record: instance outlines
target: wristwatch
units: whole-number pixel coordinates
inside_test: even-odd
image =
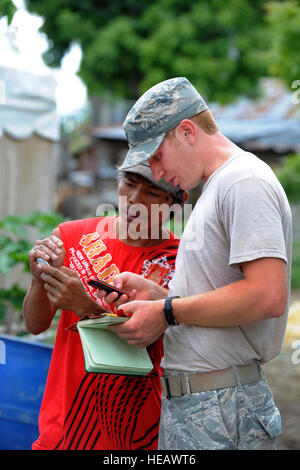
[[[178,325],[175,318],[174,319],[172,305],[172,300],[175,298],[179,298],[179,296],[169,296],[171,297],[167,297],[165,300],[164,308],[163,309],[166,320],[169,326],[174,326]]]

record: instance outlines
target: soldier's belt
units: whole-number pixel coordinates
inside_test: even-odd
[[[231,366],[230,368],[208,372],[194,373],[187,375],[168,375],[164,374],[161,378],[162,390],[163,395],[167,398],[178,397],[188,394],[237,386],[237,382],[234,370]],[[260,368],[257,362],[255,362],[250,364],[241,366],[237,366],[240,384],[244,385],[261,380],[262,378]]]

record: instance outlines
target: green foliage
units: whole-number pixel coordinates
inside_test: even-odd
[[[7,274],[14,265],[21,263],[24,265],[24,271],[29,270],[28,261],[28,251],[31,249],[32,245],[30,238],[29,227],[34,228],[38,230],[39,236],[43,237],[51,233],[53,228],[57,226],[63,220],[61,216],[53,212],[43,213],[36,211],[31,214],[18,216],[16,215],[8,216],[0,220],[0,274]]]
[[[293,81],[300,79],[300,66],[298,48],[300,41],[300,4],[299,0],[288,0],[283,2],[270,2],[267,6],[267,14],[266,18],[272,39],[270,46],[269,59],[271,64],[270,69],[272,74],[283,79],[287,86],[291,87]]]
[[[292,262],[291,281],[291,288],[294,289],[300,289],[300,241],[298,240],[299,241],[294,241],[293,246],[293,258]]]
[[[7,17],[8,21],[8,23],[10,23],[16,10],[16,8],[14,4],[13,4],[11,0],[0,0],[0,18],[5,17]]]
[[[277,176],[286,192],[288,198],[290,202],[296,202],[300,201],[300,154],[293,154],[293,155],[286,156],[282,165],[276,172]]]
[[[13,306],[14,310],[21,311],[24,298],[26,292],[14,283],[9,289],[0,289],[0,322],[5,318],[6,310],[9,306]]]
[[[41,29],[49,38],[49,48],[44,55],[46,63],[51,66],[59,66],[62,58],[74,42],[79,42],[84,53],[79,74],[86,84],[90,95],[102,95],[115,98],[135,99],[148,88],[159,81],[175,76],[187,76],[209,101],[229,102],[241,95],[255,97],[257,93],[256,85],[261,77],[271,75],[282,78],[289,88],[300,76],[300,63],[298,59],[298,45],[300,41],[300,0],[229,0],[225,3],[220,0],[131,0],[124,1],[66,0],[25,0],[28,10],[45,18]],[[0,16],[7,16],[9,23],[16,9],[11,0],[0,0]]]
[[[149,37],[145,39],[141,45],[141,61],[145,74],[139,91],[144,91],[158,81],[175,76],[187,76],[208,99],[223,103],[232,101],[238,96],[243,94],[254,97],[256,93],[255,87],[258,79],[266,73],[265,45],[268,35],[264,28],[263,11],[264,2],[228,1],[224,9],[224,3],[217,0],[199,2],[190,2],[190,7],[178,15],[174,12],[173,1],[155,3],[147,13],[146,18],[149,24],[156,22],[157,26]],[[164,5],[163,11],[160,4]]]
[[[141,76],[141,72],[138,68],[139,59],[138,44],[140,39],[137,33],[134,20],[121,16],[110,21],[107,26],[103,28],[96,34],[95,38],[84,55],[80,74],[91,93],[100,94],[105,94],[114,87],[112,92],[115,97],[136,97],[136,93]]]
[[[255,96],[258,79],[267,74],[268,62],[267,47],[271,42],[265,19],[266,0],[229,0],[225,3],[220,0],[147,0],[107,1],[52,0],[48,2],[41,0],[25,0],[29,11],[41,15],[45,20],[42,29],[50,39],[50,47],[45,56],[46,62],[52,66],[58,66],[62,58],[73,42],[79,42],[83,51],[83,57],[79,74],[88,86],[89,94],[134,100],[145,90],[159,81],[176,76],[187,76],[207,99],[222,102],[228,102],[240,95]]]
[[[22,265],[25,273],[29,271],[28,251],[32,248],[32,230],[37,231],[39,237],[42,238],[51,234],[54,228],[63,221],[63,217],[54,212],[44,213],[37,211],[27,215],[13,215],[0,219],[0,274],[7,275],[12,268],[17,265]],[[12,306],[14,310],[20,311],[22,306],[23,300],[25,295],[25,291],[15,284],[6,289],[0,289],[0,319],[4,317],[8,305]]]

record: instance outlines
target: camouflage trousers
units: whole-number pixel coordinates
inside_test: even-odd
[[[274,403],[272,393],[264,376],[260,381],[241,386],[236,368],[234,367],[238,386],[222,389],[190,394],[181,397],[163,398],[162,403],[158,449],[163,450],[213,450],[222,449],[232,450],[236,449],[247,450],[272,450],[276,448],[275,439],[281,432],[281,421],[280,414]]]

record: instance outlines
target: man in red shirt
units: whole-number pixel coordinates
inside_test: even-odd
[[[39,418],[39,437],[31,448],[44,450],[65,449],[73,450],[102,449],[114,450],[157,449],[161,394],[160,379],[161,374],[160,363],[163,352],[161,338],[149,347],[149,354],[153,363],[153,370],[146,377],[135,377],[103,374],[85,373],[84,359],[79,334],[68,330],[70,326],[86,315],[96,315],[104,311],[114,312],[114,306],[98,298],[96,289],[86,284],[91,277],[111,283],[116,274],[127,271],[139,274],[164,288],[172,277],[179,240],[176,236],[162,225],[162,217],[151,218],[151,208],[155,205],[167,204],[169,208],[176,202],[182,203],[187,195],[177,187],[153,180],[149,166],[140,165],[121,174],[118,189],[120,197],[127,198],[127,209],[117,217],[94,218],[66,222],[58,226],[50,237],[36,242],[29,254],[32,281],[23,305],[23,314],[27,330],[36,335],[49,328],[57,310],[62,308],[52,358]],[[145,209],[141,218],[131,211],[135,205]],[[140,222],[142,237],[136,238],[136,230],[129,230]],[[38,256],[47,260],[51,266],[37,263]],[[151,238],[151,232],[158,236]]]

